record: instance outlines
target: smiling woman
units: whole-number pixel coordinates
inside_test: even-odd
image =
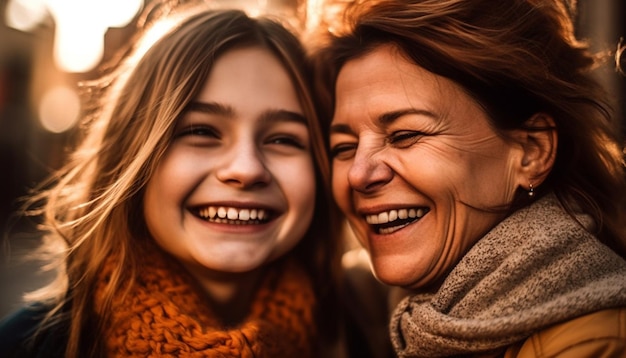
[[[346,212],[354,230],[372,256],[372,263],[378,277],[386,283],[406,287],[423,287],[439,280],[479,237],[504,217],[504,213],[496,210],[490,213],[489,208],[503,207],[512,200],[516,181],[525,185],[525,176],[517,177],[514,162],[523,156],[522,146],[508,141],[493,130],[483,109],[454,82],[428,72],[406,60],[396,46],[381,46],[367,55],[351,61],[342,68],[337,80],[337,102],[331,127],[331,145],[333,157],[333,190],[339,206]],[[336,132],[337,126],[349,129]],[[365,79],[360,73],[371,73]],[[389,185],[394,179],[398,184]],[[404,179],[395,178],[396,173]]]
[[[91,88],[95,106],[86,121],[84,136],[66,166],[32,199],[34,213],[43,213],[47,237],[45,250],[53,251],[60,267],[57,281],[30,296],[30,305],[0,324],[3,356],[72,357],[113,356],[334,357],[338,343],[335,289],[338,243],[335,237],[325,147],[307,80],[308,69],[303,50],[296,36],[275,19],[253,18],[238,10],[212,10],[201,4],[197,7],[159,8],[161,17],[147,23],[156,29],[165,22],[171,26],[156,39],[148,29],[145,36],[154,43],[147,47],[140,39],[118,67]]]
[[[622,357],[626,352],[626,180],[622,138],[617,133],[605,93],[591,77],[595,59],[575,38],[566,5],[559,0],[463,1],[454,0],[356,1],[348,5],[346,29],[330,31],[325,45],[315,53],[321,97],[328,100],[333,195],[362,246],[367,250],[373,271],[381,282],[406,289],[409,294],[396,306],[390,324],[393,346],[398,357]]]

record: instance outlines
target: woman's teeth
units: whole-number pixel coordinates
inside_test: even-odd
[[[364,216],[368,224],[384,224],[398,220],[410,219],[421,218],[429,210],[424,208],[412,208],[410,209],[405,209],[393,210],[382,212],[378,214]]]
[[[198,210],[198,215],[210,222],[223,223],[248,224],[257,224],[261,222],[269,220],[269,213],[264,209],[242,209],[231,207],[222,207],[208,206],[210,207],[205,207]]]
[[[392,210],[370,215],[366,215],[365,218],[367,223],[373,226],[373,229],[379,234],[389,234],[399,230],[423,217],[429,210],[428,208],[413,208],[409,209]]]

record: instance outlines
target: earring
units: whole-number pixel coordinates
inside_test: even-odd
[[[533,198],[535,193],[534,194],[534,189],[532,183],[529,183],[529,189],[528,194],[529,198]]]

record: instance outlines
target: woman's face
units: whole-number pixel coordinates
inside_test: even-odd
[[[408,62],[394,46],[382,46],[366,55],[350,61],[341,69],[336,86],[336,108],[331,126],[331,144],[333,176],[333,191],[338,204],[347,217],[358,239],[370,254],[374,271],[380,280],[391,285],[416,288],[435,283],[454,266],[474,243],[503,218],[502,212],[488,211],[510,203],[517,187],[523,183],[518,168],[523,156],[522,148],[498,135],[490,126],[487,116],[480,106],[455,83]]]
[[[302,239],[312,220],[315,200],[315,170],[310,148],[309,130],[293,85],[286,71],[277,59],[266,49],[253,47],[230,50],[217,59],[199,96],[193,101],[177,124],[171,144],[147,185],[144,201],[144,215],[150,232],[158,244],[193,270],[209,270],[213,272],[248,272],[286,253]]]

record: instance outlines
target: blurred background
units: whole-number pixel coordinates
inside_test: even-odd
[[[40,272],[38,262],[25,260],[41,240],[35,232],[36,222],[17,215],[22,197],[48,174],[61,164],[74,137],[81,110],[77,83],[99,77],[98,68],[109,61],[115,52],[130,39],[140,10],[151,4],[153,0],[0,0],[0,235],[0,318],[19,306],[22,294],[41,286],[50,280],[50,274]],[[626,111],[626,78],[617,73],[614,56],[621,38],[626,36],[626,0],[578,0],[575,4],[577,33],[579,38],[587,39],[594,51],[614,54],[596,73],[600,80],[613,97],[613,106],[621,119]],[[277,13],[291,18],[302,26],[310,28],[316,26],[323,11],[329,11],[329,6],[324,0],[204,0],[254,11]],[[615,124],[624,132],[624,121]]]

